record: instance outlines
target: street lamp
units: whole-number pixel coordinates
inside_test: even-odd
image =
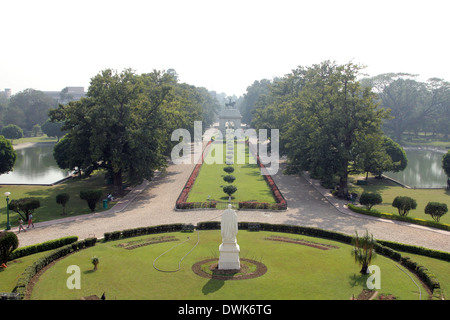
[[[8,192],[5,192],[6,199],[7,207],[6,205],[7,217],[7,221],[6,230],[10,230],[11,229],[11,225],[9,219],[9,195],[12,193]]]

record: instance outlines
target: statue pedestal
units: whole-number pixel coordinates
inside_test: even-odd
[[[218,270],[240,270],[240,262],[239,258],[240,246],[235,242],[231,243],[222,243],[219,247],[220,256],[219,257]]]

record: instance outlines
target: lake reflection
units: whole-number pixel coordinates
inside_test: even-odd
[[[40,144],[32,146],[16,149],[17,157],[13,172],[0,175],[0,184],[52,184],[68,176],[70,172],[60,169],[53,157],[53,150],[54,144]]]
[[[424,188],[446,188],[447,178],[442,167],[442,158],[445,153],[430,150],[412,149],[405,149],[408,160],[408,165],[404,171],[397,173],[386,172],[385,175],[411,187]]]

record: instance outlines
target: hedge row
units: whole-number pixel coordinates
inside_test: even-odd
[[[162,225],[146,227],[141,227],[132,229],[128,229],[124,230],[104,233],[104,241],[111,241],[120,239],[125,238],[134,237],[143,235],[170,232],[182,231],[186,228],[185,224],[177,223],[176,224]]]
[[[186,202],[190,191],[197,177],[203,162],[206,153],[212,141],[208,141],[207,145],[203,151],[201,160],[195,166],[189,178],[179,196],[176,202],[176,209],[189,209],[201,207],[206,208],[215,208],[216,203],[210,202],[203,202],[199,203],[199,202],[192,203]]]
[[[239,203],[239,208],[250,209],[262,209],[283,210],[287,210],[287,203],[277,186],[273,179],[271,175],[268,174],[267,170],[264,165],[260,160],[261,159],[247,140],[246,143],[253,154],[256,154],[256,160],[258,165],[263,173],[265,173],[263,176],[269,186],[274,197],[276,201],[276,205],[269,205],[265,203],[249,202],[243,202]]]
[[[85,248],[89,247],[94,246],[97,240],[96,238],[87,238],[87,239],[74,242],[70,244],[64,246],[52,251],[48,254],[35,261],[32,265],[26,268],[19,278],[13,291],[14,293],[18,293],[21,299],[23,299],[27,290],[27,287],[32,278],[41,270],[50,263],[71,253],[79,250]]]
[[[21,247],[13,251],[11,255],[9,260],[13,260],[29,255],[45,251],[51,250],[76,242],[79,238],[76,236],[70,236],[61,238],[52,240],[37,244]]]
[[[388,241],[377,241],[375,251],[379,254],[387,257],[402,264],[416,274],[429,288],[432,292],[433,299],[442,299],[442,294],[439,282],[435,275],[428,271],[428,269],[414,261],[410,258],[402,255],[398,250],[425,255],[435,258],[439,257],[448,259],[448,253],[427,249],[412,246]],[[278,224],[258,223],[258,230],[298,234],[315,237],[323,238],[348,244],[352,243],[353,237],[342,233],[310,227],[289,225]],[[196,229],[203,230],[211,230],[220,229],[220,222],[212,221],[207,222],[199,222]],[[248,230],[250,225],[251,230],[255,230],[255,223],[247,222],[238,222],[238,228],[242,230]]]
[[[445,230],[450,231],[450,225],[448,224],[441,223],[434,221],[426,220],[393,214],[380,212],[376,210],[369,210],[365,208],[358,207],[352,204],[348,204],[348,207],[353,211],[359,213],[377,217],[382,218],[406,222],[420,225],[425,226],[432,227]]]

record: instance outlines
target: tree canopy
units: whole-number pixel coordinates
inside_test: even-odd
[[[380,140],[383,135],[381,128],[382,121],[388,117],[388,111],[378,107],[376,94],[367,87],[363,87],[357,79],[362,67],[351,63],[340,65],[330,61],[325,61],[319,64],[308,67],[300,67],[276,82],[271,86],[269,95],[258,101],[253,124],[258,129],[278,128],[280,132],[280,153],[287,155],[291,172],[309,171],[314,177],[321,179],[323,183],[330,184],[336,175],[339,180],[339,196],[345,196],[348,192],[347,181],[349,173],[362,171],[362,164],[358,160],[361,155],[367,151],[367,146],[370,141],[366,138],[371,136],[375,140]]]
[[[65,122],[61,129],[69,133],[55,147],[55,157],[60,167],[72,169],[76,166],[82,170],[88,170],[88,168],[103,167],[107,170],[118,192],[122,189],[124,173],[133,182],[139,182],[143,179],[151,179],[155,170],[163,168],[167,165],[167,158],[175,143],[170,140],[172,130],[180,128],[188,129],[193,135],[194,121],[203,121],[204,125],[208,125],[213,121],[218,105],[206,89],[179,83],[173,72],[155,71],[139,75],[130,69],[117,72],[107,68],[92,78],[86,97],[78,101],[73,101],[50,111],[51,121],[60,121]]]

